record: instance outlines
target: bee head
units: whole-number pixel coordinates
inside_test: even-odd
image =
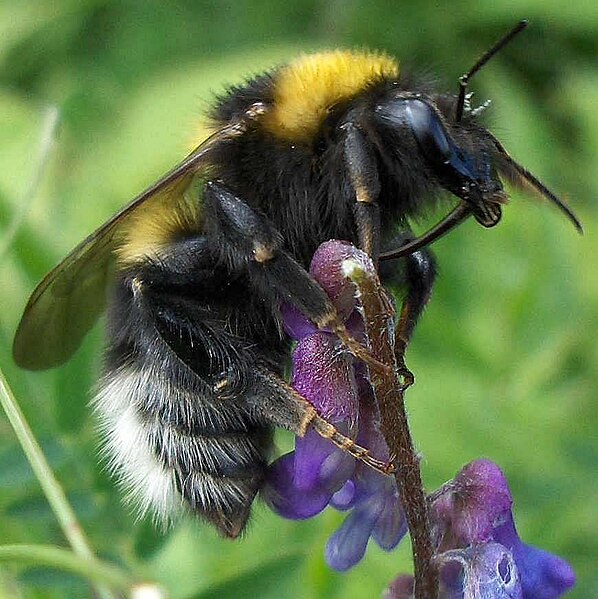
[[[493,143],[493,138],[482,128],[461,124],[451,124],[443,115],[432,99],[423,95],[405,95],[399,92],[393,97],[377,104],[375,108],[375,118],[392,145],[400,143],[418,155],[430,177],[443,188],[462,200],[479,223],[486,228],[498,224],[502,214],[501,207],[506,201],[507,197],[498,174],[499,159],[497,150]]]
[[[475,116],[479,110],[471,110],[468,105],[469,95],[467,91],[469,80],[494,56],[527,26],[527,21],[521,21],[483,55],[459,81],[459,96],[429,96],[425,94],[406,94],[399,91],[380,100],[375,107],[376,120],[383,133],[416,153],[419,163],[436,183],[459,198],[461,202],[447,217],[425,234],[402,247],[382,254],[379,259],[390,259],[407,255],[433,242],[471,215],[484,227],[492,227],[501,220],[502,207],[508,198],[502,186],[501,176],[517,187],[549,200],[559,208],[578,230],[582,232],[581,223],[571,209],[536,177],[512,158],[498,140],[487,130],[477,125]]]

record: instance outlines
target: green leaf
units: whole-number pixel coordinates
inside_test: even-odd
[[[255,597],[262,599],[273,599],[283,597],[296,597],[300,593],[301,583],[299,573],[305,559],[305,555],[297,554],[287,556],[265,564],[247,572],[241,574],[225,582],[193,596],[188,599],[234,599],[242,596]]]
[[[147,559],[152,557],[168,540],[172,530],[170,529],[165,532],[159,530],[150,518],[146,518],[138,524],[134,542],[134,548],[136,555],[142,559]]]

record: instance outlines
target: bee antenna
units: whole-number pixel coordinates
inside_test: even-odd
[[[456,122],[460,122],[462,119],[465,103],[467,88],[469,81],[488,61],[508,44],[513,38],[527,27],[528,21],[524,19],[519,22],[516,26],[493,45],[490,49],[485,52],[469,71],[459,78],[459,84],[460,86],[455,118]]]
[[[529,171],[517,163],[509,157],[508,161],[525,180],[529,182],[538,192],[557,206],[577,229],[578,233],[583,234],[583,228],[582,223],[570,207],[562,200],[552,192],[536,177]]]
[[[501,157],[506,161],[509,166],[513,168],[522,179],[528,183],[539,193],[544,197],[549,200],[559,208],[575,227],[580,234],[583,234],[583,227],[580,220],[569,206],[549,189],[534,175],[524,167],[516,162],[510,155],[503,146],[491,133],[490,136]]]

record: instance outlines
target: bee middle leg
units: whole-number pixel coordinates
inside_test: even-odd
[[[265,369],[258,368],[255,374],[255,386],[253,391],[247,398],[247,402],[259,413],[275,426],[291,431],[302,438],[310,428],[342,450],[371,468],[385,475],[392,474],[395,466],[390,462],[380,460],[371,455],[369,450],[355,443],[354,440],[339,432],[334,425],[318,414],[314,406],[289,384],[276,374]]]

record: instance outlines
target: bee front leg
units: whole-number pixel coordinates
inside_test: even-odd
[[[353,209],[356,226],[359,247],[363,250],[376,262],[379,255],[381,230],[379,206],[376,202],[380,191],[380,185],[378,177],[378,169],[372,148],[366,137],[354,122],[348,121],[340,125],[343,132],[343,147],[344,159],[351,185],[355,194],[355,203]]]
[[[378,371],[387,372],[388,367],[373,358],[365,348],[350,335],[329,298],[320,286],[298,262],[284,250],[282,237],[263,214],[259,213],[217,182],[208,182],[204,194],[206,211],[207,235],[213,247],[212,252],[233,271],[247,271],[251,283],[258,294],[273,305],[278,301],[285,301],[291,304],[307,317],[320,329],[327,329],[336,334],[351,353]]]
[[[410,386],[414,380],[412,373],[407,369],[405,362],[405,353],[412,336],[415,326],[429,299],[436,273],[435,260],[429,251],[422,249],[398,261],[385,261],[379,263],[379,272],[383,282],[393,284],[404,290],[404,299],[396,329],[395,342],[395,354],[401,383],[404,389]],[[354,213],[357,229],[359,247],[368,253],[376,263],[379,254],[381,231],[379,207],[376,202],[380,189],[377,167],[371,146],[363,133],[353,121],[348,121],[340,126],[344,133],[343,146],[346,167],[355,195]],[[406,231],[393,239],[389,247],[400,247],[415,237],[410,231]]]
[[[246,396],[247,403],[252,406],[255,411],[265,418],[273,425],[290,431],[302,438],[310,428],[342,450],[371,468],[383,474],[390,474],[394,472],[393,463],[380,460],[371,455],[369,450],[357,444],[350,438],[338,431],[335,426],[318,414],[314,406],[291,386],[276,374],[262,368],[258,368],[255,374],[255,385],[251,393]]]

